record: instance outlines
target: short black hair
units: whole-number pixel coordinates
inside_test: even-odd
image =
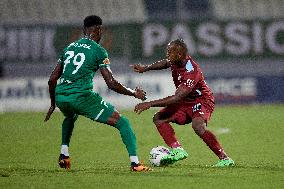
[[[174,39],[176,40],[172,40],[170,43],[170,44],[174,44],[180,46],[184,48],[188,48],[187,47],[183,39]]]
[[[87,16],[84,20],[84,27],[87,28],[93,26],[102,25],[102,19],[98,16],[94,15],[91,15]]]
[[[172,40],[170,43],[170,44],[174,44],[180,47],[182,47],[187,53],[188,48],[187,50],[187,46],[184,40],[182,39],[174,39],[176,40]]]

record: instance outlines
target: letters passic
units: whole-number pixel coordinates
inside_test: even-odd
[[[260,21],[250,22],[232,21],[227,23],[217,22],[200,22],[193,25],[188,23],[178,23],[166,27],[163,23],[153,24],[148,24],[144,26],[142,35],[143,43],[143,56],[150,57],[154,54],[156,49],[167,44],[168,41],[178,38],[183,38],[186,43],[187,43],[189,51],[192,55],[197,54],[204,56],[211,57],[223,55],[232,56],[260,55],[264,57],[267,52],[277,55],[284,55],[284,44],[279,38],[284,35],[284,21],[274,21],[266,23]]]

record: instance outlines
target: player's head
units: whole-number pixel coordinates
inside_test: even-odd
[[[177,39],[170,42],[167,47],[167,59],[171,61],[170,62],[175,64],[178,63],[182,62],[185,58],[186,60],[187,52],[187,47],[185,43],[182,39]]]
[[[99,42],[101,38],[102,34],[102,20],[99,16],[93,15],[89,15],[91,16],[87,16],[84,20],[84,30],[83,28],[84,34],[85,36],[90,38],[96,41],[97,42]]]

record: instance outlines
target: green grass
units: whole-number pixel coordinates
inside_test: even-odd
[[[215,132],[226,151],[236,162],[237,166],[233,168],[212,168],[206,165],[212,165],[217,162],[217,158],[195,134],[189,125],[183,126],[173,126],[184,148],[189,152],[189,158],[166,168],[159,167],[148,173],[134,173],[129,171],[129,160],[125,149],[120,139],[119,134],[114,128],[99,124],[82,117],[77,120],[72,140],[70,150],[73,165],[69,171],[58,169],[57,160],[59,154],[61,137],[61,131],[60,127],[63,116],[57,111],[48,123],[43,123],[44,113],[5,113],[0,115],[0,188],[113,188],[117,189],[138,188],[211,188],[284,188],[284,149],[282,145],[284,130],[284,105],[255,105],[253,106],[217,106],[209,125],[209,129]],[[148,164],[148,154],[152,147],[159,145],[165,145],[152,123],[152,116],[156,110],[149,110],[138,116],[131,111],[122,111],[130,120],[133,125],[137,138],[139,156]],[[229,131],[224,133],[221,131]]]

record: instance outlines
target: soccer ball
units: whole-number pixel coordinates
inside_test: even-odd
[[[150,163],[154,166],[160,166],[160,162],[162,158],[170,153],[170,150],[167,148],[163,146],[158,146],[156,147],[155,147],[151,150],[149,155],[150,155],[149,159]]]

